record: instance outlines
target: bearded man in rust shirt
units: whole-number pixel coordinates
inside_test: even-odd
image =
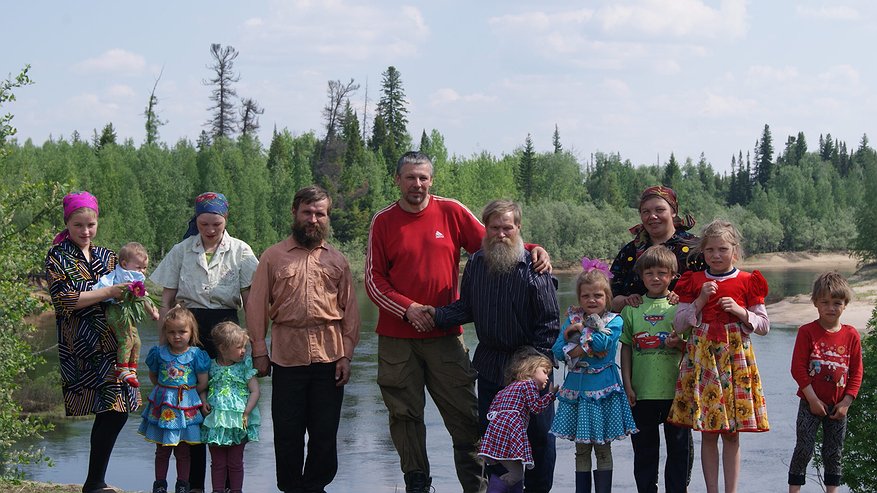
[[[359,339],[360,319],[350,268],[344,255],[324,241],[329,230],[330,198],[325,190],[314,185],[297,191],[292,204],[293,223],[291,236],[265,250],[253,278],[246,313],[253,349],[253,361],[260,377],[273,373],[272,413],[278,489],[285,492],[321,492],[334,479],[338,466],[336,439],[343,397],[343,389],[350,376],[350,362]],[[269,318],[272,322],[270,360],[265,341]],[[308,435],[307,456],[305,460],[305,431]]]

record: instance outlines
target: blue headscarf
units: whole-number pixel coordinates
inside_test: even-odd
[[[197,196],[195,200],[195,212],[189,222],[188,227],[183,239],[196,235],[198,232],[196,220],[199,215],[205,213],[210,213],[219,215],[228,218],[228,202],[226,198],[222,193],[210,192],[206,192]]]

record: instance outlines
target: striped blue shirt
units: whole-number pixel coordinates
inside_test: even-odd
[[[525,251],[523,258],[512,271],[505,273],[493,273],[489,271],[483,251],[479,250],[468,260],[463,274],[459,300],[449,305],[436,309],[435,322],[437,327],[443,329],[454,327],[474,321],[478,342],[472,364],[481,377],[498,384],[502,384],[505,366],[513,353],[522,346],[532,346],[552,358],[551,347],[559,333],[559,311],[556,293],[557,280],[548,273],[539,274],[533,271],[530,252]]]

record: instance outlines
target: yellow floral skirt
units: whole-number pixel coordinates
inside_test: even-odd
[[[686,426],[698,431],[728,433],[769,431],[769,426],[763,389],[750,339],[741,329],[741,324],[726,324],[728,342],[707,339],[708,324],[693,328],[680,367],[675,396],[667,421],[678,426]]]

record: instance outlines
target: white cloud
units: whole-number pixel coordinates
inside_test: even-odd
[[[137,94],[130,86],[121,84],[111,85],[107,90],[107,97],[115,99],[124,99],[133,97]]]
[[[632,31],[652,36],[668,36],[681,39],[690,38],[713,39],[728,36],[736,38],[742,37],[746,32],[746,9],[745,0],[722,0],[719,9],[713,8],[698,0],[643,0],[631,2],[614,2],[598,11],[596,15],[605,31],[613,33]]]
[[[86,114],[103,119],[110,119],[117,115],[120,105],[115,103],[102,100],[98,95],[91,93],[84,93],[73,97],[68,101],[69,105],[74,113]]]
[[[97,57],[88,59],[78,63],[74,67],[77,72],[84,73],[112,73],[126,75],[138,75],[142,73],[146,67],[146,62],[143,56],[120,49],[111,49]]]
[[[766,82],[788,82],[797,78],[799,74],[797,68],[789,66],[781,67],[776,67],[764,65],[754,65],[749,67],[748,72],[748,78],[749,82],[757,83]]]
[[[435,106],[440,106],[453,103],[489,103],[497,100],[496,96],[489,96],[482,93],[475,93],[462,95],[457,91],[451,88],[441,88],[434,92],[430,97],[430,105]]]
[[[844,64],[831,67],[824,72],[819,74],[818,78],[825,83],[834,86],[839,86],[846,87],[859,85],[860,80],[859,71],[855,68],[849,65]]]
[[[254,39],[253,43],[273,62],[278,57],[286,57],[291,53],[324,56],[331,56],[334,60],[343,59],[364,60],[377,56],[387,59],[396,60],[416,54],[420,45],[430,36],[430,29],[419,9],[413,6],[387,7],[368,4],[356,4],[343,0],[327,0],[319,2],[302,1],[294,2],[275,2],[271,4],[271,11],[265,17],[249,19],[242,24],[245,35]]]
[[[603,87],[611,94],[618,97],[626,98],[630,96],[630,88],[628,84],[622,80],[616,79],[606,79],[603,83]]]
[[[708,90],[702,103],[702,114],[706,116],[720,118],[720,117],[744,115],[752,111],[758,107],[757,101],[751,98],[741,98],[732,96],[716,94]]]
[[[656,73],[663,75],[674,75],[680,73],[682,68],[680,64],[676,60],[668,59],[662,60],[657,60],[653,62],[652,66]]]
[[[825,20],[841,20],[846,21],[857,20],[861,17],[859,11],[852,7],[840,5],[823,6],[815,7],[798,5],[795,12],[801,17]]]

